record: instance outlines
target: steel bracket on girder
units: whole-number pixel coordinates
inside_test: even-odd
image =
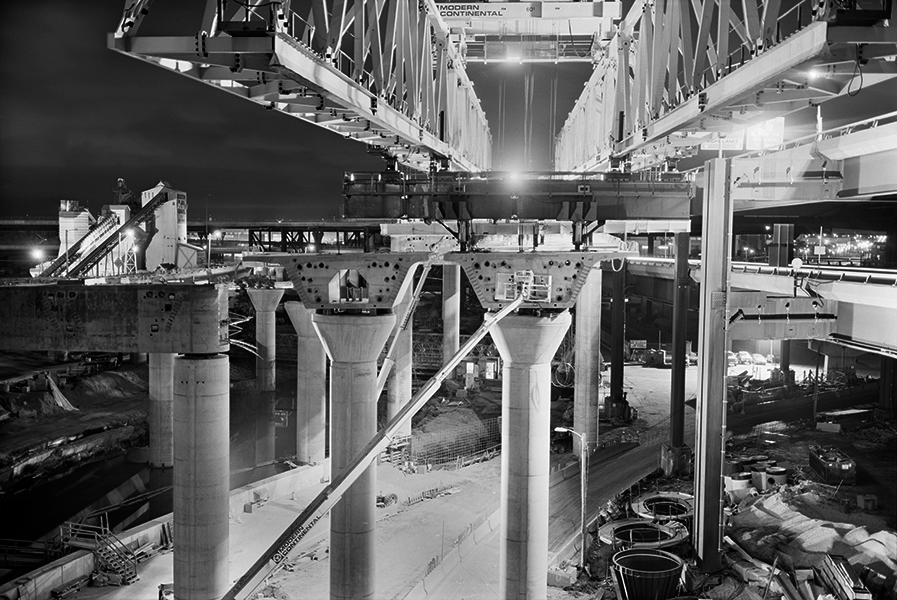
[[[531,308],[557,310],[569,309],[574,305],[579,292],[584,284],[589,270],[599,261],[632,256],[632,253],[620,250],[609,252],[559,252],[517,253],[495,252],[457,253],[447,254],[445,258],[462,266],[482,306],[488,310],[498,310],[510,303],[518,293],[523,293],[524,301],[520,308]]]
[[[403,253],[374,253],[335,255],[331,254],[269,255],[265,260],[283,265],[286,272],[306,309],[356,310],[363,311],[393,308],[404,287],[410,284],[409,271],[418,263],[426,262],[430,257],[430,253],[407,252]]]
[[[49,285],[0,287],[0,348],[7,350],[71,350],[125,352],[212,354],[229,350],[227,285],[153,284],[149,285]]]
[[[825,339],[833,330],[837,320],[838,308],[837,302],[825,300],[821,298],[793,298],[771,297],[762,292],[729,292],[728,307],[727,334],[730,339],[745,340],[776,339]]]

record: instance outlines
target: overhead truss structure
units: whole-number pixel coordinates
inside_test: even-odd
[[[128,3],[117,29],[109,35],[109,48],[172,70],[264,105],[267,109],[291,115],[366,144],[402,164],[422,171],[435,166],[474,172],[491,168],[491,137],[485,116],[456,48],[450,42],[449,31],[432,0],[313,0],[306,2],[248,0],[244,2],[209,0],[194,35],[139,36],[140,26],[148,14],[152,0],[138,0]]]
[[[889,0],[868,0],[844,2],[800,0],[637,0],[610,41],[596,57],[595,69],[556,141],[556,169],[570,171],[597,171],[620,167],[638,170],[688,156],[698,146],[722,132],[729,132],[846,94],[858,94],[862,88],[897,75],[897,29],[893,26],[897,4]]]

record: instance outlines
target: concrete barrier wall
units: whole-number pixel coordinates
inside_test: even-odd
[[[93,553],[85,550],[80,550],[50,563],[0,587],[0,600],[42,600],[51,598],[51,591],[56,588],[83,576],[88,575],[94,570],[95,561]]]
[[[288,496],[292,493],[321,483],[322,477],[330,477],[329,458],[320,464],[303,466],[236,489],[231,492],[229,501],[231,514],[241,514],[245,504],[256,501],[260,498],[266,498],[271,501]]]

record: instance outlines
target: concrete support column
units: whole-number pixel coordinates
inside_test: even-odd
[[[387,411],[386,416],[388,421],[395,417],[398,413],[410,400],[412,396],[412,320],[410,319],[405,329],[400,332],[401,319],[410,305],[413,293],[412,286],[408,285],[399,297],[395,306],[396,324],[391,334],[393,336],[398,336],[396,340],[393,358],[395,362],[387,381]],[[411,421],[409,420],[405,426],[397,433],[400,435],[411,435]]]
[[[499,597],[518,600],[543,599],[547,596],[549,498],[550,406],[550,363],[571,322],[570,314],[566,311],[548,316],[510,315],[498,323],[492,330],[493,339],[504,361],[502,391],[501,521],[500,535]]]
[[[574,430],[583,434],[587,448],[593,448],[598,439],[598,406],[600,389],[601,363],[600,341],[601,333],[601,299],[602,271],[597,266],[586,273],[586,280],[577,299],[575,311],[575,362],[574,399]],[[573,436],[573,451],[576,456],[581,456],[581,441],[579,436]]]
[[[730,163],[724,159],[714,159],[706,162],[705,190],[703,204],[702,249],[701,313],[699,335],[699,383],[696,412],[695,471],[695,511],[693,539],[699,566],[706,573],[717,572],[721,567],[720,553],[722,509],[722,470],[724,446],[726,404],[727,342],[727,304],[731,251],[730,235],[732,219],[732,206],[730,192]]]
[[[375,396],[377,377],[377,359],[397,319],[393,314],[373,316],[359,315],[333,315],[315,314],[312,319],[331,361],[331,468],[334,473],[340,472],[367,444],[377,432],[377,400]],[[376,592],[375,553],[376,465],[372,464],[339,500],[331,511],[330,556],[330,597],[335,600],[373,598]]]
[[[443,364],[447,363],[458,351],[460,343],[459,335],[461,306],[461,265],[452,263],[443,265],[442,303],[443,307]]]
[[[168,468],[174,466],[173,435],[173,423],[174,365],[175,355],[171,353],[150,353],[149,358],[149,466],[156,468]]]
[[[612,277],[612,339],[611,378],[610,387],[612,402],[623,402],[623,387],[625,328],[625,294],[626,268],[625,262],[619,271],[615,272]],[[609,413],[606,417],[612,417]]]
[[[228,512],[229,476],[229,361],[227,354],[208,355],[183,355],[174,359],[174,428],[175,450],[174,483],[174,528],[175,534],[174,565],[174,592],[177,600],[218,600],[229,588],[229,531]]]
[[[274,311],[283,295],[283,290],[277,289],[247,289],[248,293],[256,313],[256,342],[258,354],[256,358],[256,369],[257,389],[261,391],[275,391],[276,336],[275,319]]]
[[[256,427],[256,452],[255,461],[256,465],[270,462],[275,459],[275,428],[274,421],[276,376],[276,330],[275,311],[279,302],[283,295],[283,289],[247,289],[248,293],[256,312],[256,344],[258,353],[256,357],[256,388],[259,399],[259,406],[255,407]]]
[[[296,448],[297,458],[304,463],[320,463],[324,461],[326,453],[326,413],[327,405],[326,382],[326,357],[324,348],[312,324],[313,310],[307,309],[299,302],[285,302],[284,307],[297,333],[297,366],[296,417],[297,421],[296,436]]]

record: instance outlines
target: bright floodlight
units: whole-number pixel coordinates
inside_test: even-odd
[[[564,427],[555,427],[554,430],[555,432],[559,432],[564,433],[562,432],[567,432],[572,431],[568,428]]]
[[[216,239],[220,238],[222,236],[222,232],[219,230],[217,230],[213,232],[212,237]]]
[[[31,256],[34,260],[41,261],[44,259],[44,251],[40,248],[34,248],[31,252]]]

